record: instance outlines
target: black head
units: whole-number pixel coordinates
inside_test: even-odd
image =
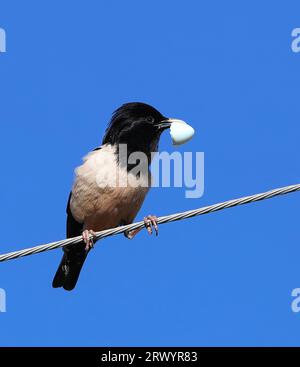
[[[159,139],[159,138],[163,130],[169,126],[161,122],[168,120],[160,112],[153,107],[144,103],[136,102],[131,102],[123,105],[115,111],[105,133],[103,140],[103,144],[119,145],[120,144],[127,144],[128,153],[135,151],[142,151],[148,155],[151,151],[156,151]]]

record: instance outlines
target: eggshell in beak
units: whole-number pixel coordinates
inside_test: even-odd
[[[181,145],[191,140],[195,132],[193,128],[189,125],[183,121],[179,120],[180,121],[175,121],[171,123],[170,129],[170,133],[172,140],[173,145]]]

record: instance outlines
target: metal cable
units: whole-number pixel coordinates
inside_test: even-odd
[[[183,212],[160,217],[158,218],[157,223],[162,224],[206,214],[217,211],[266,199],[298,191],[300,191],[300,184],[297,184],[272,190],[266,192],[231,200],[200,208]],[[70,238],[22,250],[0,255],[0,262],[14,259],[46,251],[55,249],[69,245],[75,245],[82,242],[82,236],[77,236],[79,237]],[[129,230],[139,229],[145,226],[144,222],[140,221],[135,223],[101,231],[96,233],[95,240],[98,240],[110,236],[122,233]]]

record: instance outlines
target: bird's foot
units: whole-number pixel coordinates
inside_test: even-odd
[[[144,217],[144,220],[145,226],[149,234],[152,235],[153,231],[152,226],[154,229],[157,237],[158,235],[158,228],[157,217],[152,215],[147,215],[149,216]],[[130,239],[134,238],[136,234],[140,232],[142,228],[138,228],[138,229],[130,231],[126,231],[125,234],[125,236],[129,239]]]
[[[89,251],[90,249],[94,248],[94,242],[95,244],[94,238],[96,234],[93,230],[84,230],[82,233],[82,237],[84,242],[86,246],[85,247],[85,251]]]
[[[148,215],[147,217],[144,217],[144,220],[145,226],[149,234],[152,235],[153,231],[153,227],[154,228],[156,236],[158,236],[158,228],[157,217],[152,215]]]

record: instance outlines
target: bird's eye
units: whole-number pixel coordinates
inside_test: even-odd
[[[155,120],[153,116],[149,116],[146,118],[147,122],[154,123]]]

